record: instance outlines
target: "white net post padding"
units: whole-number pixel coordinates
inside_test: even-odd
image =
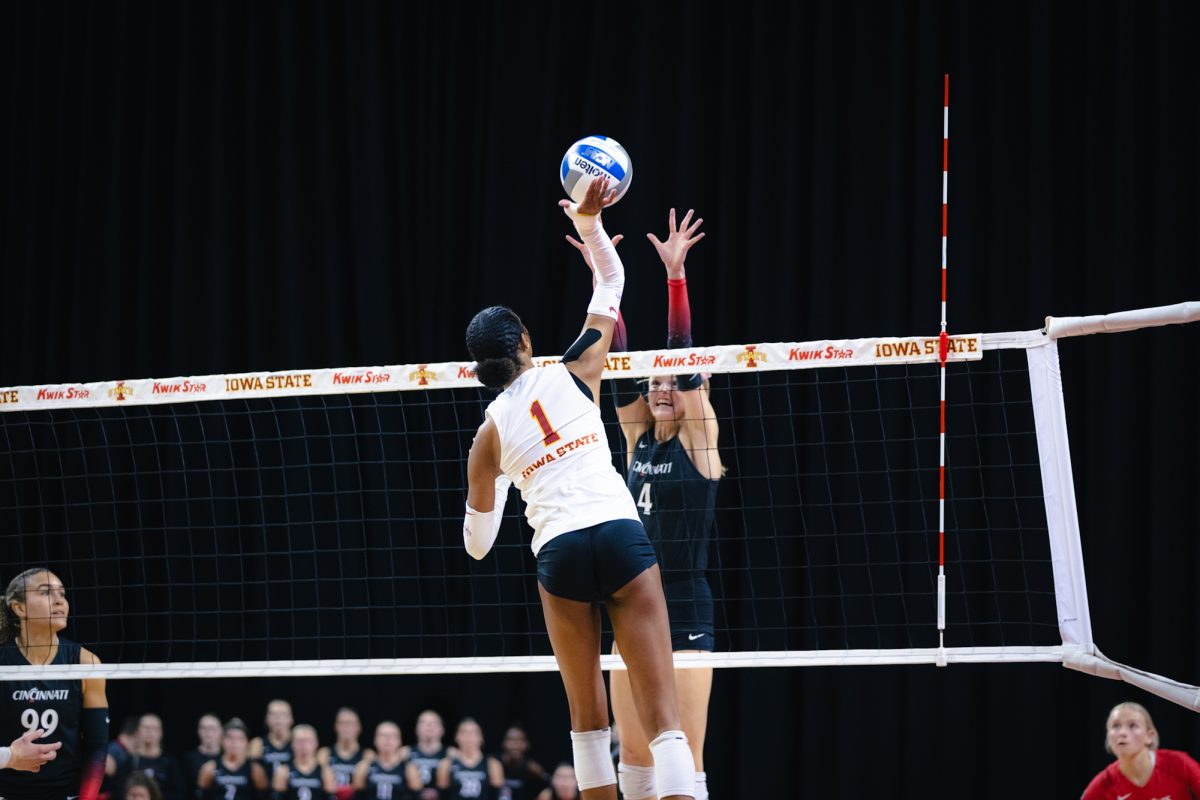
[[[1150,693],[1196,712],[1200,712],[1200,687],[1182,683],[1159,675],[1127,666],[1109,659],[1093,647],[1091,652],[1078,652],[1064,653],[1063,664],[1069,668],[1099,677],[1122,681],[1138,687]]]
[[[1101,333],[1113,333],[1174,324],[1184,324],[1200,320],[1200,301],[1188,301],[1172,305],[1132,310],[1101,315],[1058,317],[1046,317],[1046,335],[1053,339]]]
[[[1043,345],[1027,349],[1032,401],[1038,440],[1038,448],[1054,579],[1059,628],[1064,646],[1077,648],[1083,652],[1090,652],[1093,644],[1073,476],[1067,434],[1065,410],[1057,346],[1051,339]]]

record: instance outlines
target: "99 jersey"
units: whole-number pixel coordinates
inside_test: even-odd
[[[83,699],[82,680],[25,680],[0,683],[0,742],[6,745],[32,729],[42,729],[46,733],[37,743],[63,743],[55,759],[43,765],[38,773],[0,769],[0,797],[8,798],[17,797],[78,794],[81,768],[80,721]],[[52,665],[79,664],[81,646],[61,638]],[[29,666],[28,662],[13,640],[0,645],[0,666]]]

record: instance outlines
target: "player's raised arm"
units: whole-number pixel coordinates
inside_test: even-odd
[[[618,317],[625,279],[623,266],[614,246],[604,229],[600,219],[600,211],[615,200],[615,192],[609,189],[609,180],[593,180],[582,202],[577,205],[567,200],[560,201],[559,205],[573,222],[578,233],[589,254],[595,282],[583,329],[580,335],[562,357],[568,370],[588,386],[595,400],[599,397],[600,380]]]

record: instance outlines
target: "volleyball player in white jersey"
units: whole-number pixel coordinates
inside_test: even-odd
[[[603,207],[613,201],[606,181],[593,181],[582,203],[559,202],[592,255],[597,281],[582,332],[557,364],[533,369],[531,337],[515,313],[505,307],[491,307],[478,313],[467,328],[467,346],[476,362],[476,376],[486,387],[504,390],[489,406],[468,456],[469,486],[464,531],[465,547],[474,558],[483,558],[494,543],[509,485],[515,483],[526,503],[526,516],[534,532],[532,547],[538,561],[538,582],[547,628],[566,691],[571,716],[574,765],[584,800],[616,800],[616,776],[611,759],[608,703],[600,666],[601,629],[599,603],[605,603],[628,671],[641,722],[651,743],[659,798],[694,798],[694,761],[682,730],[676,705],[670,633],[659,568],[624,481],[614,468],[596,399],[624,287],[624,268],[598,218]]]

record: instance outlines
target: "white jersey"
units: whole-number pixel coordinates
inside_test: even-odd
[[[522,374],[489,405],[486,412],[497,428],[500,444],[500,469],[519,489],[526,504],[526,517],[534,532],[532,547],[535,556],[546,542],[560,534],[616,519],[640,519],[624,480],[614,467],[599,408],[583,394],[564,364],[558,363],[543,367],[532,367]]]

